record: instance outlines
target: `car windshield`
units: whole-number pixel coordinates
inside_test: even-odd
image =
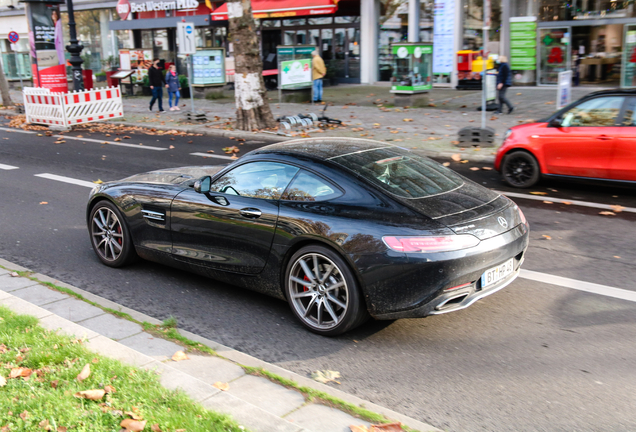
[[[419,156],[398,147],[388,147],[359,152],[331,158],[333,162],[338,163],[385,190],[395,195],[406,198],[422,198],[448,192],[459,187],[464,183],[462,178],[451,170],[427,158]]]

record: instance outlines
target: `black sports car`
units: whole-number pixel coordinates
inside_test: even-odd
[[[379,319],[421,317],[459,310],[508,285],[517,276],[528,244],[529,227],[520,209],[512,201],[465,178],[435,162],[400,147],[364,139],[305,139],[270,145],[248,153],[227,167],[188,167],[155,171],[100,185],[91,192],[87,208],[87,221],[92,245],[100,261],[115,268],[130,263],[136,256],[188,270],[287,300],[298,319],[313,332],[334,336],[356,327],[370,316]]]

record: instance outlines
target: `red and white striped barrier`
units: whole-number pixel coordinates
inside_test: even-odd
[[[33,123],[49,125],[66,128],[72,125],[123,117],[123,106],[120,87],[112,87],[65,93],[51,93],[48,89],[38,88],[24,88],[23,93],[24,94],[26,118],[27,123]]]

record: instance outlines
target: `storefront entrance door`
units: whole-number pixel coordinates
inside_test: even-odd
[[[571,69],[571,28],[567,26],[555,28],[540,28],[538,33],[537,50],[539,69],[539,78],[538,83],[541,85],[557,85],[559,72],[566,71]]]

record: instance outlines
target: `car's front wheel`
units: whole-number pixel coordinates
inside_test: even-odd
[[[128,228],[121,213],[115,205],[109,201],[100,201],[91,210],[89,222],[89,230],[91,238],[91,243],[95,252],[102,263],[112,267],[120,267],[130,263],[136,258],[136,254]]]
[[[520,188],[527,188],[533,186],[539,181],[540,175],[539,165],[536,159],[530,154],[524,151],[515,151],[505,156],[502,166],[502,173],[504,181],[510,186]]]
[[[302,247],[291,258],[287,266],[285,285],[287,297],[292,310],[303,325],[313,332],[327,336],[333,336],[341,334],[356,327],[364,322],[369,316],[359,290],[358,284],[347,263],[335,252],[328,248],[317,245]]]

